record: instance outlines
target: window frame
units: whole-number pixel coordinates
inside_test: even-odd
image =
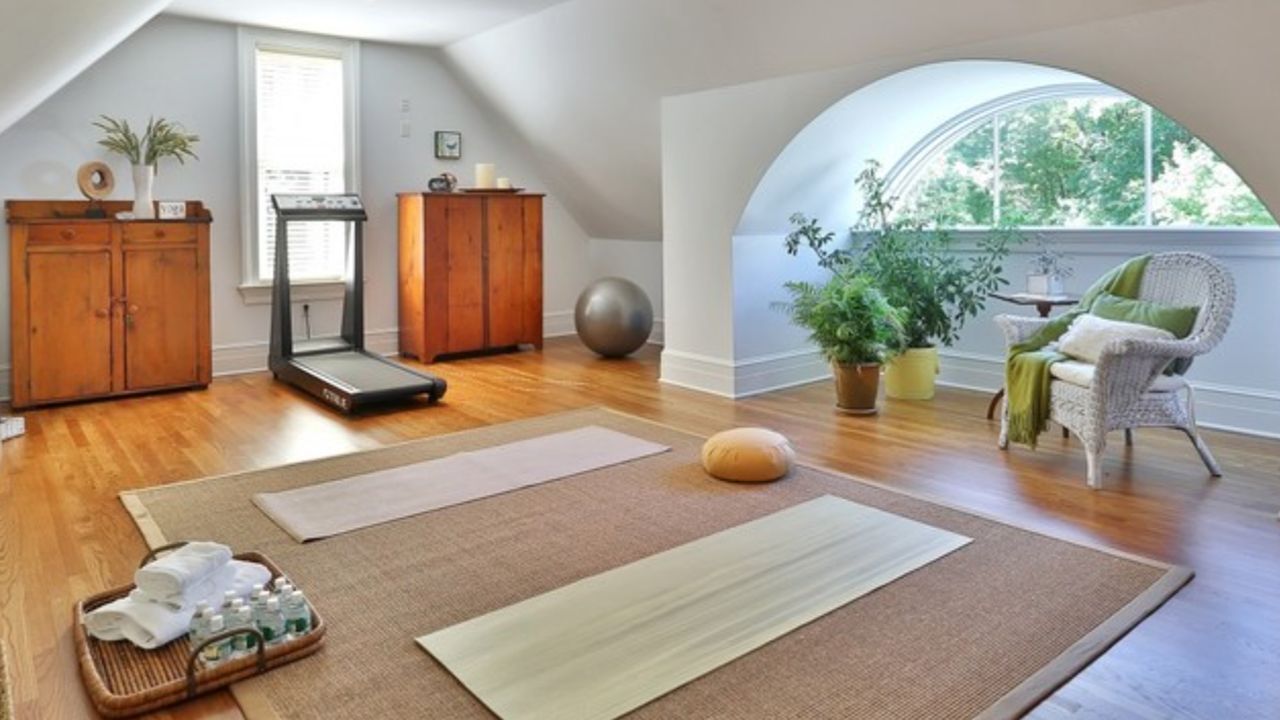
[[[1039,232],[1094,232],[1171,231],[1195,233],[1200,232],[1243,232],[1280,234],[1280,227],[1255,226],[1159,225],[1153,223],[1152,188],[1154,177],[1152,142],[1154,107],[1116,88],[1097,82],[1076,82],[1049,85],[1009,94],[975,106],[947,120],[917,143],[885,174],[887,192],[890,197],[901,197],[917,182],[930,163],[954,144],[988,123],[992,124],[995,170],[992,190],[993,218],[999,225],[1001,205],[1000,150],[1001,140],[1001,119],[1004,114],[1043,102],[1062,99],[1115,98],[1139,102],[1144,108],[1144,223],[1140,225],[1099,225],[1072,227],[1053,225],[1018,225],[1016,229]],[[988,229],[981,226],[964,225],[947,228],[958,231],[977,231]]]
[[[239,83],[239,110],[242,262],[240,292],[245,304],[270,304],[273,280],[260,278],[258,224],[257,83],[257,51],[263,50],[340,59],[343,64],[344,122],[344,183],[347,193],[360,192],[360,171],[359,82],[360,42],[354,40],[241,27],[237,31]],[[345,289],[344,278],[292,280],[294,301],[342,298]]]

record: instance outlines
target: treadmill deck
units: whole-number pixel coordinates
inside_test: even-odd
[[[294,357],[289,360],[294,365],[345,386],[355,393],[372,393],[401,389],[412,386],[422,386],[422,392],[426,392],[434,386],[434,380],[389,361],[355,351],[339,352]]]

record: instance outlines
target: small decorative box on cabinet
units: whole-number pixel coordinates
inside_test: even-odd
[[[530,344],[542,348],[542,194],[469,192],[465,194],[445,193],[404,193],[399,195],[399,333],[401,354],[429,363],[441,355]]]
[[[5,206],[10,232],[10,272],[12,368],[12,403],[15,408],[176,388],[207,386],[211,377],[209,262],[210,213],[198,202],[189,202],[186,219],[157,221],[116,221],[114,213],[131,209],[130,202],[103,202],[108,218],[84,218],[89,203],[81,201],[8,201]]]

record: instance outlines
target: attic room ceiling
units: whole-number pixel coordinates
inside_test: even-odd
[[[296,31],[392,42],[438,46],[444,45],[550,7],[565,0],[175,0],[166,12],[183,16]]]

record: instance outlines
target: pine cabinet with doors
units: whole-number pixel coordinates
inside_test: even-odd
[[[430,363],[442,355],[527,345],[541,348],[543,343],[542,194],[473,192],[469,193],[406,193],[399,195],[399,334],[401,354]]]
[[[74,201],[10,201],[5,204],[10,238],[10,325],[12,353],[12,405],[17,408],[178,388],[206,386],[211,378],[209,263],[210,213],[198,202],[189,202],[186,220],[128,221],[84,217],[89,203]],[[130,208],[131,203],[107,202],[104,208],[108,215]]]

